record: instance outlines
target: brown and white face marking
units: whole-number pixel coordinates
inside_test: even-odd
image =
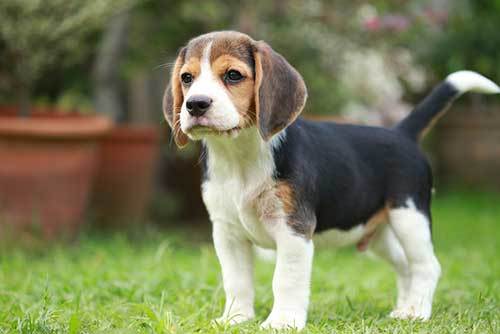
[[[228,134],[237,137],[241,129],[257,125],[263,139],[267,140],[293,122],[304,106],[307,95],[306,87],[299,73],[264,42],[256,42],[247,35],[232,31],[225,31],[206,34],[193,39],[180,51],[173,70],[170,84],[165,93],[164,100],[164,114],[173,129],[176,143],[180,146],[187,144],[188,137],[197,140],[208,136]]]
[[[208,135],[232,134],[236,135],[240,129],[250,126],[255,123],[253,50],[251,40],[244,35],[235,33],[216,33],[201,36],[193,40],[187,45],[183,63],[178,72],[177,77],[171,80],[180,80],[183,100],[179,115],[180,129],[192,139],[200,139]],[[203,108],[199,108],[200,100]]]

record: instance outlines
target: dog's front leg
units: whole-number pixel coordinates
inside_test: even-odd
[[[276,235],[277,258],[273,282],[274,305],[270,314],[266,321],[262,325],[262,327],[281,328],[290,328],[303,329],[306,323],[310,291],[310,281],[313,258],[314,248],[312,240],[300,235],[298,235],[286,226],[282,226],[283,231],[279,231]]]
[[[222,269],[223,282],[226,298],[224,313],[220,318],[215,320],[219,323],[226,323],[235,324],[243,322],[253,318],[254,314],[253,261],[253,255],[250,241],[243,236],[234,225],[221,222],[214,222],[213,227],[213,237],[215,249]]]

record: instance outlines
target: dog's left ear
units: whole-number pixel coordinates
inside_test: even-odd
[[[307,89],[303,79],[299,73],[279,54],[274,51],[267,43],[260,41],[255,43],[254,48],[255,72],[255,103],[257,123],[262,138],[267,141],[274,135],[284,129],[296,119],[301,112],[305,104],[307,97]]]
[[[163,109],[164,115],[172,130],[175,143],[181,148],[187,145],[188,141],[187,134],[183,133],[180,127],[180,113],[184,98],[180,81],[180,70],[184,62],[185,52],[185,48],[180,50],[172,72],[170,81],[164,93],[163,100]]]

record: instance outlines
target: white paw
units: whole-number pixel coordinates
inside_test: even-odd
[[[250,320],[254,318],[254,314],[252,313],[237,313],[229,315],[224,315],[220,317],[213,320],[211,321],[215,324],[220,325],[234,325],[242,323]]]
[[[285,310],[283,311],[272,311],[268,318],[261,324],[261,328],[284,329],[295,329],[300,330],[305,327],[307,317],[306,312],[302,311]]]
[[[421,307],[407,306],[403,306],[405,307],[401,307],[397,308],[391,312],[389,316],[392,318],[401,319],[416,320],[425,321],[429,320],[431,314],[430,310],[425,310],[425,309]]]

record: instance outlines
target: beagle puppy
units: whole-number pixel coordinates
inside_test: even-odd
[[[163,101],[164,114],[173,131],[174,142],[180,147],[185,146],[189,139],[203,142],[203,165],[202,196],[212,222],[215,250],[221,265],[226,305],[219,322],[239,323],[254,318],[253,258],[252,245],[276,251],[276,264],[272,286],[274,301],[272,310],[262,327],[302,329],[306,323],[314,248],[312,235],[329,231],[333,237],[332,246],[355,244],[361,249],[368,248],[391,264],[397,273],[398,300],[390,316],[395,318],[428,320],[431,315],[432,300],[441,270],[435,255],[431,238],[431,201],[432,175],[429,163],[417,144],[427,128],[443,114],[450,102],[465,92],[500,93],[499,87],[481,75],[467,70],[453,73],[416,107],[410,115],[393,128],[385,128],[307,121],[298,117],[306,103],[307,89],[301,75],[279,54],[266,43],[234,31],[211,32],[191,40],[179,52]]]

